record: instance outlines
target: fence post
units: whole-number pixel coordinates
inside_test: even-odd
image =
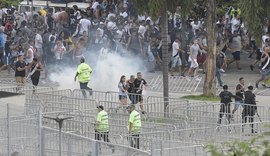
[[[92,145],[92,149],[91,156],[98,156],[99,155],[99,151],[98,144],[96,140],[94,140]]]
[[[40,150],[41,156],[45,156],[45,150],[44,152],[45,146],[45,132],[42,126],[41,129],[41,143]]]
[[[39,146],[39,156],[42,156],[42,146],[43,148],[42,142],[43,144],[42,139],[42,113],[41,108],[39,108],[38,115],[38,138],[39,144],[38,142]]]
[[[71,136],[69,135],[67,135],[68,139],[67,137],[68,143],[67,155],[69,156],[73,155],[70,153],[72,152],[71,149]]]
[[[152,138],[151,141],[151,156],[154,156],[154,144]]]
[[[161,156],[165,156],[164,149],[164,145],[162,139],[161,141]]]
[[[10,113],[9,110],[10,112],[9,108],[9,104],[7,104],[7,156],[11,156],[10,141]]]

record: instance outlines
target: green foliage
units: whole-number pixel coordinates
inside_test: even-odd
[[[211,154],[211,156],[262,156],[270,156],[270,154],[269,133],[264,133],[261,135],[259,135],[249,140],[245,141],[236,141],[228,143],[225,143],[219,146],[215,144],[210,144],[206,146],[207,152]]]
[[[149,13],[151,17],[155,18],[159,16],[163,13],[164,13],[165,6],[167,5],[167,10],[173,13],[175,12],[177,7],[180,6],[181,6],[181,14],[185,17],[191,12],[193,5],[194,0],[134,0],[135,5],[138,12],[139,13],[147,12]]]
[[[214,96],[215,97],[210,97],[203,95],[190,95],[186,96],[181,97],[184,99],[193,100],[208,101],[212,101],[216,102],[220,100],[220,97]]]
[[[0,8],[4,8],[12,6],[17,6],[20,0],[0,0]]]
[[[256,39],[257,43],[260,43],[261,41],[261,36],[263,33],[263,29],[266,22],[266,19],[269,17],[270,13],[268,6],[270,5],[270,1],[268,0],[240,0],[239,6],[241,10],[242,13],[241,14],[243,17],[250,31],[252,32]]]

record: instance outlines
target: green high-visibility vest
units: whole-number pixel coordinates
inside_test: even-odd
[[[133,124],[132,125],[131,130],[129,130],[133,133],[137,133],[141,131],[141,121],[140,114],[135,110],[133,110],[130,114],[129,119],[129,123]]]
[[[109,131],[108,118],[108,113],[105,111],[104,110],[100,111],[97,115],[97,119],[96,120],[98,123],[96,129],[98,132],[107,132]]]
[[[78,73],[78,81],[82,83],[85,83],[90,81],[90,76],[92,71],[91,67],[87,64],[85,63],[81,63],[78,67],[77,71]]]

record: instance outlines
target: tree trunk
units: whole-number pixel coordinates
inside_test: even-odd
[[[203,94],[206,96],[215,96],[216,89],[215,85],[215,81],[216,65],[216,34],[215,30],[216,20],[216,7],[215,0],[207,0],[207,22],[206,20],[207,28],[207,37],[208,51],[206,63],[206,73],[204,85],[203,90]]]
[[[162,31],[161,29],[162,37],[162,62],[163,80],[163,88],[164,106],[164,112],[166,117],[167,107],[169,103],[168,100],[169,95],[169,91],[168,72],[169,68],[168,66],[169,62],[168,53],[168,22],[167,9],[167,5],[166,0],[164,0],[164,8],[163,13],[161,19],[162,17]]]

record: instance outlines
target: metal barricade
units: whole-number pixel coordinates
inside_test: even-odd
[[[192,145],[190,146],[184,146],[168,148],[164,148],[162,152],[164,154],[162,155],[173,156],[189,156],[187,155],[192,156],[208,156],[207,152],[205,150],[203,145]]]
[[[73,91],[70,89],[67,89],[63,90],[53,90],[49,91],[51,90],[45,91],[41,91],[38,93],[50,94],[63,96],[68,97],[72,97],[73,95]]]
[[[241,117],[239,122],[242,122],[243,118],[243,115],[246,116],[253,116],[255,122],[265,121],[269,121],[270,120],[269,111],[269,107],[256,105],[256,106],[248,104],[246,104],[240,103],[242,104],[236,103],[231,103],[231,110],[232,112],[235,108],[236,109],[235,113],[232,115],[234,116],[236,115]],[[245,110],[243,109],[246,108]],[[245,113],[246,115],[244,115]]]
[[[257,95],[264,96],[269,96],[270,94],[270,89],[268,88],[267,88],[263,90],[256,90],[255,94]]]
[[[83,95],[82,91],[85,91],[86,93],[87,99],[91,99],[99,101],[113,101],[112,94],[111,96],[110,92],[93,91],[84,90],[76,89],[74,90],[73,91],[73,98],[86,98]]]
[[[24,116],[26,115],[19,115],[21,116],[15,115],[16,116],[13,115],[18,113],[14,113],[12,108],[12,104],[6,104],[7,106],[6,113],[6,117],[0,118],[0,153],[4,155],[13,155],[17,154],[25,156],[39,155],[40,154],[40,150],[39,148],[40,144],[39,140],[40,128],[40,115],[38,114]],[[1,104],[1,108],[3,109],[5,104]]]
[[[160,102],[164,102],[165,98],[160,96],[148,96],[146,100],[146,103],[153,103]],[[182,103],[185,104],[183,103],[188,103],[188,101],[180,98],[174,98],[170,97],[166,99],[170,102],[169,103],[173,101],[177,101]]]
[[[103,142],[88,138],[78,135],[65,132],[62,132],[62,154],[65,155],[96,155],[94,156],[110,155],[114,156],[115,155],[130,155],[151,156],[150,152],[146,152],[141,150],[132,148],[124,145],[115,144],[106,142]],[[47,155],[54,156],[58,155],[59,151],[58,150],[58,137],[59,139],[58,131],[47,127],[43,127],[43,145],[44,153]]]
[[[56,102],[45,102],[43,105],[43,111],[41,112],[53,112],[57,111],[55,112],[60,111],[73,111],[80,110],[80,105],[79,105],[72,103]]]
[[[201,83],[202,77],[192,78],[173,76],[169,76],[169,92],[177,92],[175,93],[182,92],[196,92],[197,89],[200,83]],[[149,84],[151,90],[153,91],[157,91],[161,92],[163,89],[163,77],[160,75],[151,80]]]
[[[97,106],[97,101],[95,99],[91,99],[77,98],[66,97],[62,97],[61,100],[62,102],[72,104],[78,105],[80,110],[86,110],[95,109]]]

